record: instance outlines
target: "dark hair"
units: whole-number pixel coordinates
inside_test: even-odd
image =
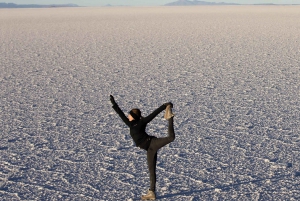
[[[137,108],[132,109],[130,112],[129,112],[134,119],[137,120],[141,118],[141,111]]]

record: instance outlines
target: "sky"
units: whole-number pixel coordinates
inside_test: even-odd
[[[177,1],[178,0],[0,0],[0,2],[12,3],[21,4],[61,4],[72,3],[77,4],[81,6],[104,6],[108,4],[115,5],[120,5],[141,6],[157,6],[164,5],[164,4]],[[204,0],[202,1],[213,2],[221,2],[232,3],[249,4],[264,3],[285,4],[300,4],[300,0],[220,0],[222,1],[214,0]]]

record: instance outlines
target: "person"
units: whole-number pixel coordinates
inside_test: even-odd
[[[141,111],[137,108],[132,109],[129,113],[127,118],[124,113],[119,107],[111,94],[110,99],[113,108],[123,121],[130,129],[130,134],[136,146],[147,151],[147,160],[150,178],[150,188],[147,194],[141,196],[142,200],[155,200],[156,198],[155,190],[156,184],[156,172],[157,152],[159,149],[173,141],[174,141],[175,137],[173,122],[174,115],[172,112],[173,104],[170,102],[164,104],[159,107],[150,114],[144,118],[141,114]],[[158,138],[154,136],[151,136],[146,133],[146,128],[147,124],[153,120],[161,111],[166,110],[164,116],[165,119],[168,120],[168,137]]]

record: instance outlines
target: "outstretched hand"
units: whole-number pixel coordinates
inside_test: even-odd
[[[117,104],[116,103],[113,96],[111,94],[110,96],[110,100],[113,105]]]
[[[172,109],[173,107],[173,103],[169,102],[163,104],[166,106],[170,105]]]

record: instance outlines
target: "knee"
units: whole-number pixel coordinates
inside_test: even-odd
[[[171,138],[170,136],[170,142],[173,142],[175,140],[175,136],[174,134]]]

